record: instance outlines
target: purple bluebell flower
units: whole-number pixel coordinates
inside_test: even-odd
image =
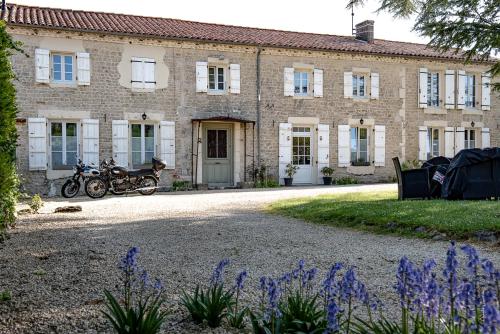
[[[302,286],[305,286],[310,283],[315,279],[317,272],[317,268],[312,268],[312,269],[305,271],[303,275],[302,276]]]
[[[454,240],[452,241],[450,247],[448,248],[446,261],[445,268],[443,271],[443,275],[445,279],[446,288],[448,293],[448,299],[447,306],[446,310],[452,313],[454,313],[456,294],[457,296],[457,273],[458,263],[456,249]],[[456,314],[452,314],[452,316],[456,316]]]
[[[290,272],[286,272],[288,273],[284,273],[279,279],[279,283],[282,283],[287,284],[291,283],[292,277],[292,273]]]
[[[480,264],[480,262],[479,257],[475,248],[469,245],[466,245],[460,248],[467,255],[468,259],[467,266],[467,270],[469,274],[474,276],[477,275],[477,269]]]
[[[150,282],[150,278],[148,272],[145,270],[143,270],[139,277],[141,284],[143,288],[147,288],[149,286]]]
[[[244,283],[248,275],[246,270],[242,270],[237,276],[235,280],[235,285],[236,289],[241,290],[244,288]]]
[[[490,304],[486,304],[483,309],[483,323],[481,329],[482,333],[484,334],[488,333],[489,334],[496,334],[498,329],[500,326],[500,312],[494,305]]]
[[[351,266],[346,272],[344,275],[340,284],[340,294],[343,301],[348,301],[350,298],[355,297],[355,290],[356,278],[354,270]]]
[[[160,292],[163,290],[163,284],[161,280],[159,279],[155,279],[155,282],[153,286],[154,290],[159,293]]]
[[[496,269],[492,261],[491,261],[487,259],[483,259],[481,262],[481,266],[484,271],[486,274],[488,279],[493,282],[498,282],[500,279],[500,270]]]
[[[442,289],[439,285],[436,279],[436,274],[432,273],[430,277],[424,283],[422,302],[427,318],[434,318],[438,315],[440,302],[441,299]]]
[[[210,281],[211,285],[215,286],[221,284],[223,284],[223,273],[226,266],[229,265],[230,261],[229,259],[224,259],[219,262],[219,263],[216,268],[215,268]]]
[[[268,300],[268,304],[266,312],[268,318],[269,317],[273,315],[278,318],[282,317],[281,316],[281,313],[278,307],[280,298],[281,296],[281,290],[279,286],[279,283],[274,279],[269,279],[267,283],[268,283],[267,292]]]
[[[340,310],[336,303],[332,300],[331,300],[327,308],[327,327],[325,331],[324,330],[324,334],[329,334],[337,332],[340,330],[339,319],[338,317]]]
[[[127,275],[132,275],[137,271],[138,267],[137,260],[137,256],[139,252],[139,248],[137,247],[131,247],[128,251],[125,257],[124,256],[120,262],[119,268]]]
[[[338,295],[339,285],[336,280],[336,275],[338,271],[342,269],[343,265],[343,264],[339,263],[335,263],[327,274],[325,279],[322,284],[322,293],[327,299]]]
[[[260,284],[260,290],[265,292],[266,290],[267,292],[267,282],[268,280],[266,276],[261,276],[259,280]]]
[[[457,303],[457,307],[463,310],[467,318],[472,318],[474,314],[473,307],[474,309],[474,299],[475,293],[473,285],[469,281],[464,281],[458,286]]]
[[[302,258],[298,263],[298,267],[291,272],[293,279],[296,279],[304,273],[305,262]]]

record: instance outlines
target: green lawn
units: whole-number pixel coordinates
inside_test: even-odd
[[[396,192],[376,192],[374,193],[356,193],[333,195],[325,195],[311,198],[289,199],[273,203],[268,208],[269,212],[302,219],[310,222],[338,226],[344,226],[383,233],[396,233],[406,235],[415,235],[421,237],[431,237],[438,232],[443,233],[452,238],[463,239],[473,236],[477,231],[489,231],[500,235],[500,201],[456,201],[434,200],[416,200],[398,201]]]

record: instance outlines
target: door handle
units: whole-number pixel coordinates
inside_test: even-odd
[[[219,162],[215,162],[215,164],[220,165],[218,164],[222,164]]]

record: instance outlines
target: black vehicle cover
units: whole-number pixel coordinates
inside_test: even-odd
[[[466,190],[469,175],[467,173],[467,169],[466,167],[480,164],[494,160],[500,160],[500,148],[496,147],[497,148],[477,149],[465,149],[460,151],[452,160],[447,171],[445,179],[442,188],[442,198],[449,199],[461,199],[463,194]],[[500,174],[500,171],[494,171],[497,172]]]

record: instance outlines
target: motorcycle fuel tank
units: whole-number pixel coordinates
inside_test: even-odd
[[[119,177],[123,177],[127,176],[128,172],[126,168],[118,166],[116,166],[112,168],[111,171],[112,174]]]

